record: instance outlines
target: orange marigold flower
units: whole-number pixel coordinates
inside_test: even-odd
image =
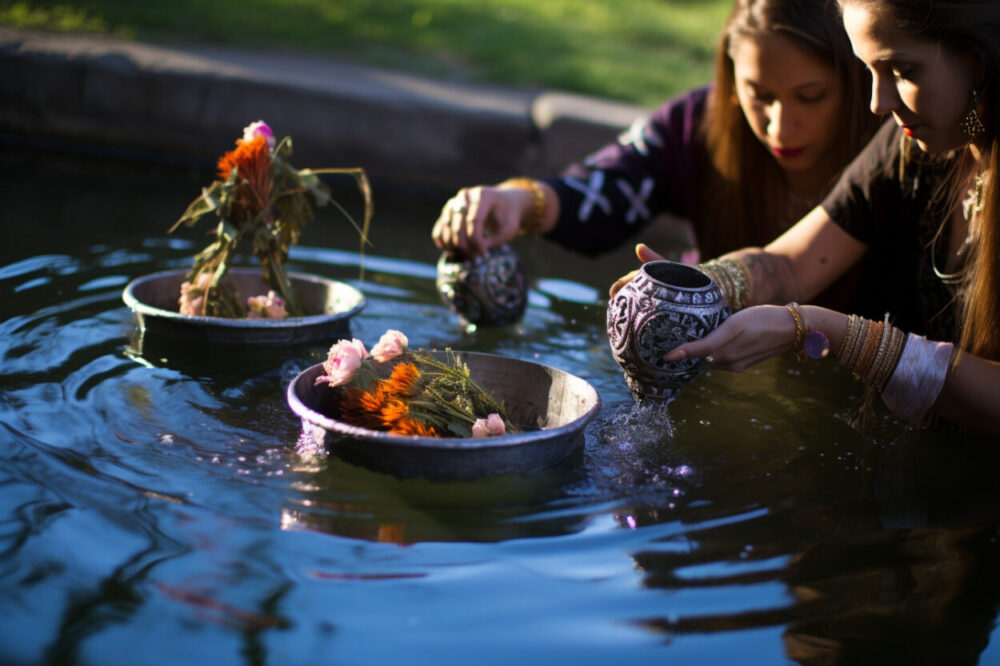
[[[237,148],[224,154],[218,161],[218,175],[221,180],[227,180],[232,170],[236,168],[240,177],[246,180],[246,188],[238,188],[237,197],[243,199],[242,203],[255,212],[269,205],[272,186],[270,168],[270,156],[266,138],[260,135],[250,140],[237,139]]]
[[[384,425],[391,428],[397,422],[407,419],[409,416],[409,408],[407,403],[402,400],[395,398],[386,401],[381,410],[381,418]]]
[[[380,385],[387,395],[396,396],[409,396],[413,391],[421,375],[416,365],[411,362],[402,362],[395,365],[388,379],[382,381]]]
[[[437,429],[438,428],[410,418],[398,421],[390,432],[405,435],[411,435],[429,437],[441,437],[445,435]]]
[[[345,423],[373,430],[382,430],[384,427],[381,420],[380,415],[384,400],[381,394],[372,394],[355,387],[344,387],[342,391],[339,407],[340,417]]]

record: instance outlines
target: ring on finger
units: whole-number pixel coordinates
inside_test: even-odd
[[[468,209],[468,206],[464,199],[453,199],[450,205],[452,211],[461,215],[464,215]]]

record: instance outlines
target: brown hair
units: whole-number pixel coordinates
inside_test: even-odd
[[[841,4],[860,1],[876,12],[893,20],[898,29],[917,39],[937,42],[954,53],[972,51],[983,65],[985,75],[978,84],[976,110],[986,131],[973,139],[982,156],[977,174],[985,178],[973,246],[961,292],[959,312],[961,325],[960,346],[970,353],[992,360],[1000,360],[1000,132],[1000,91],[994,82],[1000,81],[1000,3],[994,0],[840,0]],[[968,183],[957,169],[949,187],[949,201],[959,201],[964,198]]]
[[[736,101],[732,49],[740,37],[776,34],[790,38],[805,51],[834,67],[842,83],[844,104],[834,176],[859,152],[877,128],[878,120],[868,111],[865,94],[869,88],[867,73],[854,56],[833,0],[737,0],[720,37],[717,53],[715,81],[701,129],[706,139],[709,157],[701,199],[706,221],[699,233],[699,245],[703,256],[715,256],[739,247],[762,245],[774,239],[797,219],[788,219],[789,194],[782,170],[773,157],[755,136]]]

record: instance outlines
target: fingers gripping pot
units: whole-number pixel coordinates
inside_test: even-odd
[[[524,313],[527,303],[527,280],[518,254],[506,244],[489,250],[486,256],[462,261],[443,254],[437,265],[437,287],[443,301],[466,322],[481,326],[505,326],[518,321]]]
[[[627,385],[636,399],[674,400],[683,385],[701,375],[707,367],[703,358],[690,358],[677,361],[664,361],[663,356],[672,349],[686,342],[702,338],[729,317],[729,311],[720,288],[707,274],[692,266],[670,261],[655,261],[644,264],[635,278],[618,291],[609,304],[607,315],[607,332],[613,356],[623,369]]]

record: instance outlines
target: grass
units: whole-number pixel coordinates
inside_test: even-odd
[[[553,88],[652,106],[675,94],[710,80],[715,40],[732,0],[174,0],[168,3],[141,0],[77,0],[71,3],[39,0],[0,0],[0,25],[58,31],[86,31],[160,43],[208,42],[239,47],[307,51],[348,57],[369,64],[410,70],[441,78]]]

